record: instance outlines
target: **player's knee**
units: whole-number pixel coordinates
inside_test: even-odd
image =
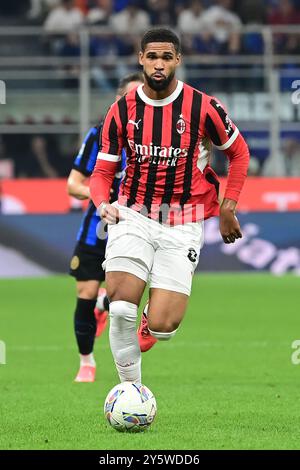
[[[118,301],[111,301],[109,307],[109,314],[111,321],[116,321],[123,320],[136,323],[137,313],[138,308],[135,304],[128,302],[120,300],[116,300]]]
[[[96,300],[97,298],[98,292],[98,288],[93,287],[88,285],[89,284],[84,284],[77,286],[77,294],[78,298],[90,300]]]

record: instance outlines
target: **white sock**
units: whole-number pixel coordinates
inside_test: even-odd
[[[104,311],[105,310],[104,301],[104,300],[106,296],[106,292],[102,295],[97,297],[96,306],[100,311]]]
[[[91,354],[85,355],[80,354],[80,366],[89,366],[96,367],[96,364],[93,353],[89,353]]]
[[[121,382],[128,381],[141,383],[141,354],[136,331],[137,305],[123,301],[115,301],[110,303],[109,309],[110,321],[110,325],[109,336],[111,349],[119,376]]]
[[[143,312],[147,318],[148,316],[148,314],[149,302],[148,302],[145,307],[143,311]]]

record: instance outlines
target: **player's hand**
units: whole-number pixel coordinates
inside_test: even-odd
[[[242,238],[241,228],[238,220],[235,214],[232,210],[221,207],[220,212],[220,217],[219,222],[220,228],[220,232],[225,244],[234,243],[238,238]]]
[[[117,224],[121,218],[118,209],[112,205],[106,202],[102,202],[98,208],[98,212],[102,220],[106,222],[109,225]]]

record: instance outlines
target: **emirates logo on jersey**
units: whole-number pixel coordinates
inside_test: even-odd
[[[186,124],[183,118],[183,115],[181,114],[176,124],[176,129],[177,131],[180,135],[184,133],[186,129]]]

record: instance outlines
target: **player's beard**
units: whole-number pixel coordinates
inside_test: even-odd
[[[150,88],[157,92],[165,90],[169,85],[173,79],[175,75],[175,70],[173,70],[168,77],[166,77],[160,81],[157,81],[151,77],[152,76],[147,75],[145,71],[143,72],[146,80]]]

